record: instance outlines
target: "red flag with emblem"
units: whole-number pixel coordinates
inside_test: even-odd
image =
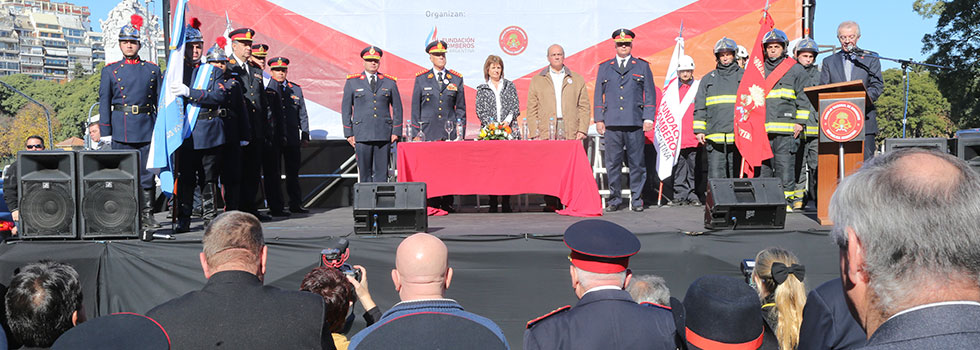
[[[741,172],[748,177],[754,177],[754,167],[761,166],[762,161],[773,157],[765,127],[766,117],[765,101],[767,92],[772,87],[766,85],[764,60],[765,50],[760,49],[764,35],[774,27],[774,23],[767,10],[763,10],[763,18],[760,22],[760,28],[756,40],[752,43],[753,48],[747,62],[742,79],[737,90],[734,120],[735,142],[737,148],[743,159]]]

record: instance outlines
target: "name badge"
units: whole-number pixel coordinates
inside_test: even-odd
[[[354,91],[356,92],[361,92],[365,90],[366,89],[360,88],[359,88]]]
[[[257,73],[253,74],[254,76],[255,77],[261,79],[262,77],[262,75]]]
[[[432,90],[432,87],[424,87],[423,90]]]

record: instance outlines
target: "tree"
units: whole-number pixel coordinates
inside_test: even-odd
[[[950,137],[955,125],[950,119],[950,105],[940,92],[937,82],[928,71],[909,71],[909,100],[906,133],[906,137]],[[882,73],[885,87],[883,93],[876,102],[876,107],[878,111],[879,139],[902,137],[902,124],[905,90],[905,86],[901,69],[893,68]]]
[[[28,136],[34,135],[38,135],[45,139],[45,145],[49,150],[57,140],[47,140],[47,122],[43,110],[35,104],[31,104],[24,107],[17,113],[9,124],[9,128],[7,132],[0,134],[0,158],[10,159],[19,151],[24,150],[25,141]],[[57,131],[59,126],[58,120],[52,120],[52,127],[53,131]]]
[[[950,118],[959,129],[980,127],[980,59],[977,55],[980,50],[980,38],[977,34],[980,27],[980,4],[975,0],[916,0],[912,9],[925,18],[938,17],[935,33],[925,35],[922,40],[924,45],[922,52],[931,54],[925,62],[939,65],[952,67],[952,69],[931,69],[937,81],[943,82],[938,88],[950,103]]]

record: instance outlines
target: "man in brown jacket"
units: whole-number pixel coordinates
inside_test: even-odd
[[[573,72],[564,65],[564,50],[560,45],[554,44],[548,48],[548,55],[549,66],[531,78],[527,103],[527,121],[529,134],[531,139],[547,139],[552,138],[549,125],[556,125],[554,139],[585,140],[590,122],[590,105],[587,88],[584,79],[580,74]],[[558,131],[557,125],[563,125],[562,131]],[[556,107],[561,106],[560,110]]]

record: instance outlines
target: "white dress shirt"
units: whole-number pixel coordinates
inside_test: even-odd
[[[496,87],[492,80],[487,80],[487,84],[490,88],[494,95],[495,100],[496,116],[497,121],[503,121],[506,116],[502,116],[501,93],[504,83],[503,78],[501,78]]]
[[[562,70],[556,72],[549,66],[549,74],[553,83],[555,93],[556,107],[556,119],[562,119],[563,115],[562,110],[562,82],[565,77],[564,67]]]

